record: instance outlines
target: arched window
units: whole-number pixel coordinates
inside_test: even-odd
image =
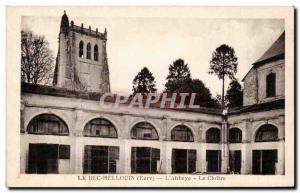
[[[229,130],[229,143],[241,143],[242,141],[242,131],[238,128],[232,128],[230,129]]]
[[[98,47],[96,44],[94,47],[94,60],[97,61],[98,61]]]
[[[267,75],[266,80],[266,97],[275,97],[276,95],[276,74],[274,73],[269,73],[271,74]]]
[[[266,124],[262,126],[257,130],[255,138],[255,142],[260,142],[277,141],[278,139],[278,131],[277,127],[274,126],[270,124]]]
[[[206,133],[206,142],[209,143],[220,143],[220,130],[217,128],[211,128],[207,130]]]
[[[79,46],[79,57],[82,58],[83,58],[84,52],[84,45],[83,41],[80,41]]]
[[[172,141],[176,141],[193,142],[194,140],[194,139],[193,135],[191,131],[187,126],[183,125],[179,125],[174,128],[173,129],[171,132],[171,139]]]
[[[90,121],[85,125],[83,135],[86,137],[95,137],[112,138],[117,138],[117,132],[114,125],[108,120],[106,119],[101,118],[97,118]]]
[[[41,114],[32,119],[29,124],[27,128],[27,132],[30,134],[49,135],[60,135],[65,136],[69,135],[69,131],[67,126],[65,122],[60,118],[55,115],[51,114]]]
[[[91,45],[89,42],[87,45],[87,54],[86,58],[89,59],[91,59]]]
[[[132,128],[131,133],[131,137],[132,139],[147,140],[157,140],[159,139],[158,134],[154,126],[147,122],[142,122],[138,123]]]

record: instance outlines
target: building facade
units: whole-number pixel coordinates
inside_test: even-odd
[[[68,16],[64,13],[61,20],[60,30],[58,40],[59,38],[59,45],[54,76],[53,85],[58,87],[69,88],[77,90],[83,90],[93,92],[110,92],[109,71],[108,66],[106,49],[107,33],[105,28],[104,33],[99,32],[97,27],[95,32],[89,25],[89,28],[84,28],[83,24],[80,26],[75,25],[73,21],[69,22]]]
[[[21,101],[21,173],[36,173],[42,174],[49,173],[72,174],[118,173],[123,174],[148,173],[172,174],[177,173],[201,174],[210,173],[237,174],[272,174],[283,175],[285,170],[284,141],[284,34],[273,44],[253,66],[244,79],[244,103],[243,107],[227,110],[202,108],[196,109],[160,109],[155,107],[148,109],[132,108],[127,105],[122,105],[118,108],[104,109],[99,102],[102,93],[110,91],[109,75],[106,52],[107,32],[102,33],[74,25],[72,20],[69,26],[68,16],[63,14],[59,36],[59,48],[55,72],[54,86],[45,86],[22,84]]]

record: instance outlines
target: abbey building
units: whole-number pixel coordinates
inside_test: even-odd
[[[104,33],[98,32],[98,28],[96,31],[91,30],[91,27],[85,29],[82,23],[81,26],[76,26],[72,20],[70,23],[66,14],[62,15],[59,37],[59,45],[55,69],[53,85],[59,87],[72,89],[86,91],[99,92],[103,93],[110,92],[109,74],[106,50],[107,33],[105,28]]]
[[[46,86],[22,84],[21,101],[21,173],[32,174],[46,174],[50,173],[69,174],[78,174],[115,173],[124,174],[147,173],[173,174],[178,173],[201,174],[219,173],[228,174],[263,174],[283,175],[285,171],[284,155],[285,135],[284,119],[285,113],[284,72],[285,64],[285,37],[284,32],[264,54],[253,64],[251,70],[244,76],[244,103],[243,107],[228,110],[228,112],[217,109],[200,108],[196,109],[162,109],[153,107],[149,109],[130,108],[125,104],[118,108],[102,109],[99,103],[101,93],[110,92],[109,72],[106,49],[107,31],[101,32],[79,25],[75,25],[73,21],[69,22],[68,17],[65,13],[62,17],[59,35],[59,45],[54,77],[53,86]]]

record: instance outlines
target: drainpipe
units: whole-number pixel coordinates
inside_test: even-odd
[[[221,146],[222,146],[221,150],[222,150],[221,154],[222,158],[221,167],[221,173],[223,173],[224,174],[229,172],[229,155],[228,138],[228,124],[227,119],[228,109],[224,109],[222,115],[222,122],[221,139]]]

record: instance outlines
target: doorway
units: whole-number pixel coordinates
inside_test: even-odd
[[[221,172],[221,150],[206,150],[206,154],[207,168],[207,172],[210,173],[217,173]]]
[[[230,151],[229,154],[229,159],[230,173],[239,174],[241,173],[241,150],[237,150],[233,151]]]
[[[182,149],[173,149],[172,152],[172,173],[192,173],[196,171],[196,150]]]
[[[268,175],[275,175],[276,173],[277,154],[277,150],[253,150],[252,157],[252,172],[253,174]]]
[[[84,168],[83,173],[97,174],[106,173],[116,173],[117,171],[117,161],[119,158],[119,147],[113,146],[95,146],[87,145],[86,147],[85,145],[84,162]]]
[[[158,162],[160,159],[160,150],[155,148],[147,147],[132,147],[131,152],[131,172],[134,173],[157,173],[158,171]]]
[[[58,149],[59,145],[57,144],[29,144],[29,148],[28,165],[27,173],[45,174],[58,173]]]

